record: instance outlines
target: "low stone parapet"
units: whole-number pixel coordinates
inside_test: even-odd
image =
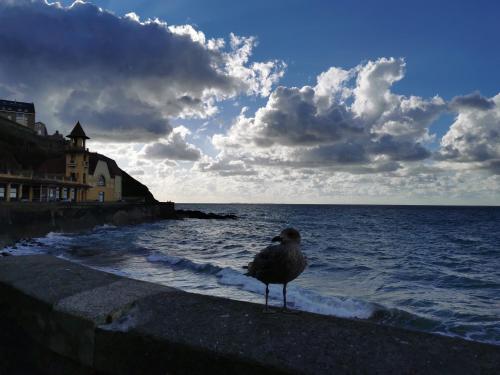
[[[500,347],[452,338],[404,330],[361,321],[330,317],[302,312],[298,314],[263,314],[262,305],[188,293],[168,287],[109,274],[46,255],[0,257],[0,348],[0,373],[15,373],[16,368],[38,373],[175,374],[204,374],[209,373],[232,374],[342,374],[346,373],[415,374],[500,374]]]

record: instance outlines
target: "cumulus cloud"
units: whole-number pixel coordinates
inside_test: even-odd
[[[204,118],[217,112],[216,102],[242,94],[267,96],[271,88],[283,74],[284,64],[278,61],[249,62],[256,42],[255,38],[244,38],[231,34],[229,47],[223,39],[208,39],[203,32],[189,25],[170,26],[159,20],[142,20],[133,12],[121,18],[89,3],[79,1],[68,7],[43,1],[5,1],[0,1],[0,96],[36,102],[39,115],[47,122],[55,121],[54,127],[68,129],[79,119],[94,138],[120,140],[152,140],[169,134],[172,129],[168,119],[192,117]]]
[[[482,97],[477,94],[454,99],[456,109],[458,113],[454,122],[448,131],[443,137],[441,141],[441,147],[436,158],[443,160],[454,162],[458,162],[462,167],[487,169],[496,174],[500,174],[500,94],[488,99]]]
[[[200,159],[202,152],[192,144],[187,143],[186,138],[190,133],[188,129],[182,126],[173,129],[172,133],[170,133],[168,137],[160,139],[159,141],[145,145],[141,153],[148,159],[162,159],[186,161],[196,161]]]
[[[350,170],[356,173],[377,172],[398,169],[401,162],[412,162],[428,158],[431,154],[424,145],[433,138],[429,133],[429,126],[442,113],[447,110],[447,103],[438,96],[427,99],[415,96],[398,95],[391,91],[391,86],[404,77],[405,60],[392,58],[381,58],[347,70],[333,67],[318,76],[316,86],[292,87],[279,87],[272,92],[265,106],[258,109],[253,117],[242,112],[228,132],[213,136],[213,144],[224,152],[224,157],[219,157],[219,162],[224,163],[225,158],[237,157],[249,164],[274,165],[306,167],[334,168],[338,170]]]

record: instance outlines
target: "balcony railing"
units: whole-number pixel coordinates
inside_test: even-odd
[[[78,182],[76,177],[62,175],[60,174],[34,173],[33,171],[25,170],[12,170],[0,169],[0,177],[14,180],[17,179],[31,179],[44,180],[62,183],[63,182]]]

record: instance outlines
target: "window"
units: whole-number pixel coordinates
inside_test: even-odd
[[[5,198],[5,186],[1,185],[0,186],[0,200],[4,200]]]
[[[66,200],[68,198],[67,195],[67,188],[63,188],[62,191],[62,199]]]
[[[99,192],[99,202],[104,202],[104,198],[105,196],[104,192]]]
[[[98,178],[97,186],[106,186],[106,184],[105,177],[102,175],[101,174]]]
[[[17,197],[17,186],[11,185],[10,192],[10,199],[16,199]]]
[[[26,126],[27,124],[27,116],[21,113],[17,113],[16,116],[16,122],[18,123]]]

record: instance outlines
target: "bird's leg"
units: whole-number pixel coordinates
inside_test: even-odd
[[[286,295],[286,291],[287,283],[284,283],[283,288],[283,309],[286,310],[287,308]]]
[[[287,304],[286,295],[287,291],[286,289],[287,285],[286,282],[283,286],[283,305],[282,312],[286,313],[295,314],[299,312],[296,310],[291,310],[287,308]]]
[[[274,313],[276,312],[268,308],[268,302],[269,290],[269,286],[270,285],[266,284],[265,299],[265,306],[264,313]]]
[[[265,309],[267,312],[268,308],[268,302],[269,288],[268,284],[266,284],[265,297]]]

